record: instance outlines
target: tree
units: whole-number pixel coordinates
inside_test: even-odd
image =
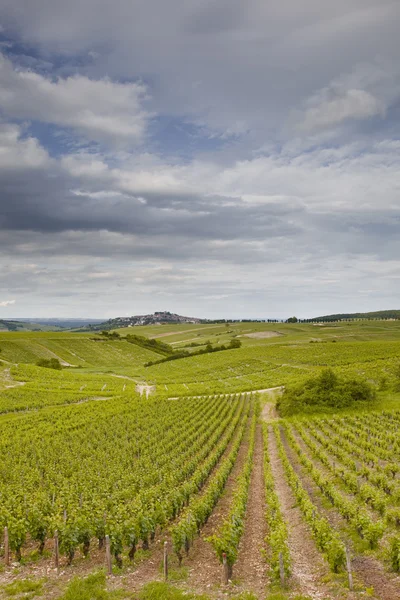
[[[57,358],[52,358],[48,359],[42,358],[43,359],[39,359],[36,363],[37,366],[59,370],[63,369],[61,364]]]
[[[314,376],[296,384],[288,385],[283,394],[278,400],[277,405],[278,410],[281,416],[289,416],[296,413],[328,410],[333,409],[337,410],[343,408],[360,406],[364,403],[371,403],[375,401],[376,397],[376,390],[368,381],[357,378],[349,378],[338,376],[332,369],[328,368],[321,371],[318,376]]]
[[[289,323],[297,323],[298,321],[297,317],[294,316],[287,319],[288,324]]]
[[[230,341],[229,348],[240,348],[241,346],[242,345],[240,340],[238,339],[233,339]]]

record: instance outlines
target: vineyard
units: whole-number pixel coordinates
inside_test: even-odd
[[[189,345],[194,337],[214,343],[238,335],[243,341],[242,348],[195,356],[146,368],[145,364],[156,353],[121,339],[92,340],[89,334],[45,333],[9,333],[0,335],[0,598],[65,598],[70,586],[93,585],[99,592],[84,598],[155,598],[242,599],[352,599],[369,597],[381,600],[400,599],[400,405],[399,330],[396,323],[350,326],[343,338],[337,337],[339,328],[318,328],[318,341],[313,325],[242,324],[211,327],[196,325],[174,329],[169,325],[163,341]],[[367,379],[377,392],[376,404],[360,410],[334,411],[280,418],[275,409],[276,394],[286,385],[304,380],[328,366],[343,377],[356,375]],[[64,363],[61,371],[36,365],[39,358],[56,358]],[[279,327],[279,337],[244,337],[249,333],[272,331]],[[160,330],[153,326],[142,330],[151,338]],[[153,385],[151,395],[142,394],[141,385]]]

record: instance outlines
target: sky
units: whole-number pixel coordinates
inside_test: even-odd
[[[400,2],[396,0],[279,0],[43,0],[0,0],[0,318],[35,317],[78,317],[107,318],[166,310],[204,318],[311,317],[323,314],[400,308]]]

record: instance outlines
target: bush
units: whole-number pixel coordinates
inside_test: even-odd
[[[52,359],[39,359],[36,363],[37,366],[59,370],[63,369],[62,368],[62,366],[58,359],[54,358],[50,358]]]
[[[280,399],[278,400],[277,407],[281,415],[287,416],[301,412],[312,412],[313,410],[336,409],[348,408],[354,406],[371,402],[376,399],[376,391],[367,381],[359,379],[348,379],[342,378],[335,374],[333,370],[328,368],[323,370],[319,376],[310,378],[303,383],[292,386],[288,386]]]

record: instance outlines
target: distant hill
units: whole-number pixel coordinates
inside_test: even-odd
[[[304,322],[328,322],[344,320],[361,319],[377,319],[384,320],[391,319],[396,320],[400,319],[400,310],[383,310],[385,311],[380,311],[360,313],[345,313],[328,315],[317,317],[310,319],[308,319]]]
[[[22,318],[0,319],[0,331],[59,331],[67,329],[79,328],[90,325],[103,322],[103,319],[62,318]]]
[[[0,319],[0,331],[45,331],[58,330],[61,328],[54,325],[55,326],[46,325],[36,322],[25,321],[13,320],[6,320]]]
[[[144,325],[170,324],[199,323],[205,322],[206,320],[192,317],[187,317],[165,311],[163,312],[156,312],[152,314],[131,316],[132,317],[118,317],[99,324],[89,325],[86,329],[91,331],[106,330]]]
[[[68,318],[22,318],[18,319],[25,324],[28,322],[38,327],[46,326],[52,328],[62,328],[71,329],[104,322],[104,318],[102,319]]]

